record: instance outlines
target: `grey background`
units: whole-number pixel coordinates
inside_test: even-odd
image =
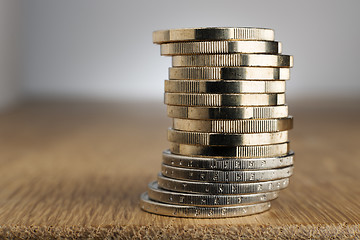
[[[359,64],[360,46],[360,28],[359,1],[287,1],[283,0],[275,1],[260,0],[256,1],[205,1],[201,0],[185,1],[130,1],[108,0],[2,0],[13,13],[9,18],[19,17],[20,25],[11,19],[13,27],[17,29],[21,40],[14,52],[20,49],[19,60],[16,66],[19,74],[9,77],[0,76],[2,81],[6,78],[18,83],[18,97],[92,98],[99,99],[134,100],[154,100],[161,101],[163,96],[163,82],[167,77],[167,69],[171,63],[170,58],[159,56],[160,47],[152,44],[152,31],[162,29],[187,27],[220,26],[247,26],[275,28],[276,40],[283,42],[283,53],[294,55],[295,66],[292,70],[292,78],[288,83],[288,98],[306,98],[314,96],[329,96],[333,97],[356,96],[360,93]],[[0,29],[0,37],[5,32]],[[14,45],[13,40],[7,45]]]
[[[13,1],[7,0],[0,0],[0,109],[3,109],[16,103],[21,97],[21,84],[22,78],[21,76],[22,68],[20,64],[20,56],[21,46],[20,42],[21,38],[20,33],[21,28],[20,13],[20,5],[18,0]]]

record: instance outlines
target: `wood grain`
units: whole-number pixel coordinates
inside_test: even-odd
[[[336,238],[360,238],[360,232],[360,100],[327,102],[311,101],[290,103],[290,108],[295,118],[295,126],[290,135],[292,147],[296,154],[295,174],[291,179],[289,188],[281,192],[279,199],[275,200],[270,211],[257,215],[239,218],[217,219],[188,219],[159,216],[141,211],[138,205],[139,197],[150,181],[155,179],[161,163],[161,151],[167,147],[166,130],[171,121],[165,116],[165,109],[161,103],[126,104],[55,102],[34,102],[23,105],[0,115],[0,238],[134,238],[208,238],[224,239],[255,238],[260,239],[317,238],[321,239]]]

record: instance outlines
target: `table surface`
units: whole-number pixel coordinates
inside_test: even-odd
[[[261,214],[244,217],[221,219],[196,219],[174,218],[150,214],[139,210],[139,197],[150,181],[155,180],[161,164],[161,152],[168,147],[166,130],[170,123],[162,103],[124,103],[120,104],[67,102],[30,102],[0,114],[0,237],[33,238],[101,238],[105,237],[124,238],[234,238],[249,237],[269,239],[274,238],[352,238],[360,237],[360,102],[359,98],[340,101],[299,101],[288,104],[295,119],[294,130],[290,132],[291,146],[296,154],[294,174],[287,189],[282,191],[278,199],[272,202],[271,210]]]

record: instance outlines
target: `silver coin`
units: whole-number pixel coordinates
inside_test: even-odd
[[[157,202],[149,199],[148,194],[143,192],[140,199],[140,205],[143,210],[148,212],[166,216],[177,217],[202,218],[215,218],[234,217],[245,216],[263,212],[269,209],[271,205],[269,202],[258,203],[249,205],[228,206],[224,207],[205,207],[189,206],[175,205]]]
[[[291,150],[286,156],[263,158],[252,158],[248,159],[234,158],[228,158],[220,157],[216,158],[202,157],[192,157],[174,154],[169,151],[171,150],[165,150],[163,153],[163,163],[170,166],[191,168],[198,169],[221,170],[240,170],[263,169],[271,169],[289,166],[294,164],[293,163],[294,154]]]
[[[273,200],[277,198],[279,193],[275,191],[276,192],[270,192],[258,194],[252,194],[230,195],[218,195],[202,194],[198,194],[182,193],[169,191],[159,188],[157,182],[155,181],[148,185],[148,194],[150,199],[155,201],[160,202],[178,205],[197,206],[221,206],[238,205],[251,204],[260,202],[264,202]]]
[[[174,143],[170,143],[170,151],[175,154],[178,154],[188,156],[197,156],[226,157],[249,158],[259,158],[268,157],[285,156],[289,151],[289,143],[288,142],[284,143],[268,145],[261,145],[239,146],[214,146],[196,145],[182,144]]]
[[[168,128],[168,141],[177,143],[181,144],[198,145],[224,146],[226,146],[265,145],[283,143],[288,141],[288,131],[283,131],[271,133],[247,133],[243,134],[227,133],[207,133],[199,132],[181,131]]]
[[[168,116],[172,118],[193,119],[200,119],[204,120],[215,119],[267,119],[284,118],[288,116],[288,105],[276,106],[248,107],[197,107],[179,106],[175,106],[167,105],[167,112]]]
[[[162,175],[170,178],[182,180],[197,181],[205,182],[224,183],[256,182],[260,182],[280,179],[287,178],[291,176],[293,172],[293,167],[291,166],[282,168],[261,170],[235,170],[231,171],[211,170],[195,169],[174,167],[163,164],[161,170]]]
[[[159,187],[172,191],[181,192],[193,193],[212,194],[237,194],[260,193],[278,191],[287,187],[289,182],[288,178],[263,182],[247,183],[212,183],[202,182],[188,181],[169,178],[159,174],[158,177],[158,183]]]

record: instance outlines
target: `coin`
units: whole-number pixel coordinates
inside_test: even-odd
[[[186,93],[165,93],[164,98],[164,103],[168,105],[173,105],[196,106],[207,106],[211,107],[216,106],[220,107],[221,106],[262,106],[285,105],[285,94],[208,94]]]
[[[194,119],[202,119],[200,120],[209,119],[265,119],[284,118],[288,116],[288,105],[276,106],[248,107],[197,107],[177,106],[173,106],[169,105],[167,108],[167,112],[168,116],[173,118]]]
[[[263,212],[269,209],[271,205],[269,202],[259,203],[248,205],[243,205],[220,207],[205,207],[189,206],[175,205],[157,202],[149,199],[147,193],[142,193],[140,200],[140,205],[143,210],[148,212],[166,216],[177,217],[202,218],[217,218],[234,217],[245,216]]]
[[[256,53],[279,54],[282,52],[282,46],[280,42],[260,41],[204,41],[202,42],[191,42],[171,43],[161,44],[160,49],[161,55],[165,56],[186,55],[212,54],[221,54],[244,53]]]
[[[272,144],[283,143],[288,141],[288,131],[283,131],[271,133],[248,133],[244,134],[226,133],[213,133],[182,131],[176,130],[169,128],[168,131],[168,141],[177,143],[181,144],[200,145],[225,146],[234,146],[261,145],[265,145]]]
[[[280,179],[287,178],[291,176],[293,172],[293,166],[275,169],[257,170],[235,170],[231,171],[211,170],[198,169],[182,168],[170,166],[163,164],[161,171],[162,175],[170,178],[182,180],[197,181],[205,182],[224,183],[249,182],[259,182]]]
[[[184,131],[202,132],[225,133],[256,133],[275,132],[288,130],[292,129],[293,125],[293,118],[290,116],[286,118],[274,119],[252,119],[230,120],[199,120],[187,119],[173,118],[173,129]]]
[[[217,93],[221,94],[234,93],[285,93],[285,81],[278,81],[274,80],[270,81],[257,81],[235,80],[165,80],[165,92],[170,93]]]
[[[159,188],[156,181],[148,184],[148,195],[150,199],[155,201],[160,202],[178,205],[195,206],[206,206],[210,207],[219,206],[224,206],[239,205],[250,204],[269,201],[276,199],[278,196],[278,192],[270,192],[258,194],[252,194],[230,195],[222,195],[200,194],[182,193],[169,191]]]
[[[209,27],[204,28],[190,28],[176,29],[153,31],[153,42],[158,44],[162,44],[168,42],[196,41],[211,40],[259,40],[274,41],[274,30],[270,29],[262,28],[243,28],[245,27],[237,28],[231,28]]]
[[[191,193],[210,194],[237,194],[260,193],[275,191],[278,191],[287,187],[289,182],[288,178],[263,182],[237,183],[212,183],[204,182],[188,181],[169,178],[159,174],[158,177],[158,184],[160,188],[166,189],[171,191]]]
[[[291,150],[287,155],[277,157],[259,158],[252,158],[248,159],[234,158],[216,157],[218,158],[203,157],[199,157],[179,155],[171,153],[170,150],[165,150],[163,153],[163,162],[164,164],[178,167],[182,167],[198,169],[221,170],[249,170],[256,169],[260,170],[265,169],[273,169],[293,165],[293,160],[294,154]]]
[[[205,79],[212,80],[276,80],[288,80],[290,77],[290,73],[289,68],[264,68],[254,67],[173,67],[169,69],[169,79],[182,80],[182,79],[197,80]]]
[[[190,145],[186,144],[170,143],[170,151],[174,154],[179,154],[189,156],[198,156],[221,157],[227,157],[250,158],[258,158],[269,157],[284,156],[288,154],[289,150],[289,146],[288,142],[286,143],[274,144],[270,145],[252,146],[212,146]]]
[[[208,66],[221,67],[238,67],[243,66],[266,67],[293,67],[293,57],[288,55],[281,55],[259,54],[236,54],[223,54],[201,55],[181,55],[172,57],[172,67],[185,67],[189,66],[196,67],[204,67]]]
[[[153,32],[153,42],[161,45],[161,55],[172,56],[172,65],[169,69],[169,80],[165,80],[165,89],[164,102],[167,106],[167,115],[173,118],[172,128],[168,129],[169,150],[163,152],[163,163],[157,181],[149,184],[148,191],[141,196],[141,206],[144,211],[170,216],[204,218],[212,218],[245,215],[264,211],[270,207],[269,201],[277,197],[279,191],[287,187],[293,171],[294,153],[289,149],[288,132],[293,126],[293,118],[288,115],[288,107],[285,103],[286,80],[290,79],[290,69],[293,65],[293,57],[289,55],[282,55],[282,43],[274,40],[274,31],[270,29],[248,28],[193,28],[189,29],[172,29]]]

